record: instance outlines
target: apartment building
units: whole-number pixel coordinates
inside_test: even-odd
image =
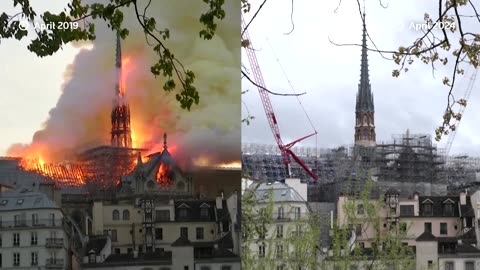
[[[238,222],[236,208],[228,208],[237,204],[238,196],[235,194],[227,199],[219,197],[214,200],[180,199],[167,200],[146,196],[134,199],[115,202],[94,202],[92,213],[92,229],[86,255],[84,259],[84,269],[121,267],[130,266],[135,269],[154,265],[156,268],[176,270],[211,269],[231,270],[240,269],[240,256],[236,254],[235,241],[236,235],[235,226]]]
[[[254,211],[258,213],[258,217],[266,215],[271,215],[271,219],[267,221],[257,221],[263,223],[263,227],[257,232],[250,232],[250,236],[245,232],[243,236],[244,242],[244,247],[242,252],[247,252],[260,264],[269,261],[273,261],[277,269],[286,269],[293,266],[295,248],[293,239],[300,239],[303,235],[308,234],[308,221],[311,216],[311,211],[306,201],[307,195],[307,185],[300,182],[300,179],[286,179],[285,182],[255,182],[245,179],[243,180],[244,194],[248,192],[253,192],[256,203]],[[298,264],[294,269],[303,269],[303,258],[298,260]],[[317,254],[309,254],[307,255],[316,257]],[[266,265],[271,267],[271,263]]]
[[[71,268],[69,257],[69,238],[64,221],[62,210],[51,200],[43,193],[22,189],[24,190],[8,190],[0,193],[0,268],[3,269],[67,269]]]
[[[477,247],[478,242],[477,235],[478,229],[474,220],[478,220],[470,197],[464,191],[458,195],[440,196],[425,196],[415,193],[408,197],[400,197],[399,192],[391,188],[384,194],[382,208],[376,213],[382,221],[381,231],[382,235],[388,231],[398,229],[404,233],[403,244],[410,247],[414,253],[416,269],[469,270],[480,269],[480,251]],[[337,202],[337,226],[353,229],[350,240],[362,254],[368,254],[374,247],[375,237],[374,226],[369,225],[366,219],[365,201],[342,195]],[[347,203],[355,206],[354,217],[349,217],[347,213]],[[368,202],[374,204],[377,200],[373,198]],[[351,220],[355,220],[356,224],[350,224]],[[364,262],[358,263],[364,266]]]

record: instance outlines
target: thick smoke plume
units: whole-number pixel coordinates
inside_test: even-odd
[[[122,43],[122,51],[126,76],[126,90],[131,109],[134,145],[139,146],[163,145],[163,133],[168,133],[168,143],[177,159],[190,159],[207,158],[213,163],[226,163],[240,160],[240,41],[240,14],[237,1],[231,0],[225,4],[226,18],[219,23],[216,36],[208,42],[200,38],[198,33],[202,28],[198,16],[208,8],[202,1],[177,0],[175,1],[152,1],[146,15],[155,17],[160,29],[165,27],[170,29],[170,38],[166,44],[187,69],[192,70],[196,76],[196,86],[200,94],[200,104],[188,112],[180,109],[175,99],[175,92],[167,93],[162,89],[164,78],[155,78],[150,72],[150,67],[157,58],[148,45],[133,10],[125,10],[125,25],[131,30],[129,35]],[[9,154],[15,156],[39,156],[46,161],[58,162],[96,141],[110,142],[110,114],[113,100],[115,80],[115,33],[108,29],[102,21],[97,26],[97,38],[89,49],[82,49],[65,72],[65,81],[61,96],[44,124],[44,128],[35,133],[30,145],[12,145],[9,150]]]

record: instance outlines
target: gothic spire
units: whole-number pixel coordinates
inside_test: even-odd
[[[122,57],[121,56],[121,40],[119,32],[117,32],[116,39],[116,67],[119,69],[121,69],[121,61]]]
[[[367,50],[367,37],[365,19],[365,13],[363,13],[363,29],[362,44],[361,65],[361,69],[360,82],[358,86],[358,89],[356,105],[356,112],[374,112],[374,108],[373,95],[371,91],[371,87],[369,79],[368,61]]]

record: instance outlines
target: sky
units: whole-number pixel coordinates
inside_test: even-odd
[[[25,37],[22,41],[14,40],[2,40],[0,44],[0,79],[1,83],[0,92],[0,121],[3,125],[0,143],[0,156],[5,155],[9,146],[15,143],[29,143],[33,135],[47,119],[50,109],[54,107],[61,93],[62,85],[64,81],[64,74],[67,67],[72,62],[79,49],[72,46],[66,46],[60,51],[50,57],[40,58],[26,48],[30,41]],[[32,0],[30,4],[40,12],[47,10],[58,12],[66,6],[66,1],[46,1]],[[12,6],[12,1],[0,1],[0,11],[9,13],[15,10]],[[64,5],[58,3],[65,3]]]
[[[356,46],[336,46],[329,41],[339,44],[361,44],[362,24],[356,1],[334,1],[294,1],[293,12],[294,31],[290,34],[285,34],[292,30],[291,15],[291,0],[268,2],[248,29],[267,88],[279,93],[307,92],[298,99],[294,97],[270,96],[284,143],[288,143],[318,130],[318,135],[304,141],[297,145],[321,148],[329,148],[353,144],[356,94],[360,77],[361,48]],[[405,133],[408,128],[411,133],[431,134],[433,139],[435,128],[441,124],[443,113],[446,107],[448,88],[442,84],[441,78],[450,74],[451,66],[437,68],[434,76],[430,66],[422,63],[413,64],[407,73],[395,78],[391,75],[396,66],[391,60],[385,60],[379,53],[369,52],[368,57],[371,87],[374,95],[377,143],[390,141],[393,135]],[[372,40],[380,50],[393,50],[402,45],[409,44],[422,33],[410,28],[411,23],[423,22],[424,12],[435,12],[435,2],[406,0],[402,1],[382,1],[387,8],[382,8],[378,1],[367,1],[365,8],[367,29]],[[248,125],[242,124],[242,143],[275,144],[257,89],[245,79],[242,79],[242,89],[249,91],[243,97],[242,118],[249,114],[256,118]],[[474,156],[480,156],[480,143],[478,119],[480,112],[480,80],[476,82],[449,154],[468,154]],[[454,93],[458,99],[464,96],[473,68],[466,68],[466,76],[458,78]],[[250,64],[242,51],[242,65],[250,71]],[[436,144],[441,148],[445,147],[447,140],[447,136]],[[309,122],[306,114],[312,119],[313,127]],[[368,46],[372,48],[372,43],[368,40]],[[254,11],[259,6],[253,6]]]

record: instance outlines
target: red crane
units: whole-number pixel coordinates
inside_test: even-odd
[[[258,63],[255,52],[252,46],[251,40],[247,31],[245,30],[243,34],[243,39],[248,41],[248,48],[245,49],[251,66],[252,73],[262,101],[269,124],[282,156],[282,160],[286,167],[286,172],[289,177],[291,176],[290,163],[292,157],[316,182],[318,178],[299,157],[293,153],[291,149],[296,143],[317,134],[316,131],[309,135],[305,136],[290,143],[286,144],[283,143],[278,125],[277,119],[273,110],[273,107],[269,97],[269,93],[265,90],[267,89]],[[245,29],[245,23],[242,16],[242,29]]]

